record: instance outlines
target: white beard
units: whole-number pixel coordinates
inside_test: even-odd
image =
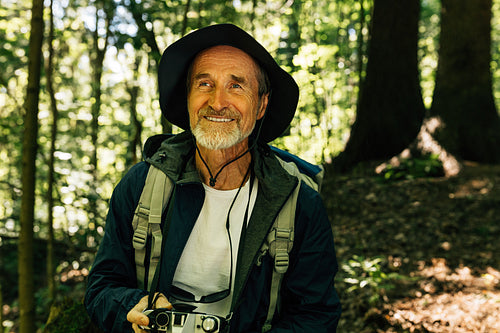
[[[196,125],[191,130],[197,142],[203,147],[213,150],[227,149],[241,142],[251,134],[255,125],[247,132],[243,133],[239,126],[239,116],[233,121],[236,121],[236,126],[229,128],[223,128],[229,126],[222,124],[214,124],[212,126],[205,124],[201,124],[202,120],[200,119]]]
[[[213,150],[226,149],[231,147],[242,141],[245,138],[238,127],[228,132],[218,129],[205,129],[198,123],[193,130],[192,128],[192,132],[196,139],[197,143],[206,148]]]

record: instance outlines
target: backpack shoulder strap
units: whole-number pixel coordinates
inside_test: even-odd
[[[293,246],[294,236],[294,229],[296,206],[301,183],[303,182],[319,193],[322,183],[325,169],[321,166],[311,164],[293,155],[273,147],[270,148],[274,151],[277,159],[283,168],[290,174],[298,178],[299,182],[294,190],[279,213],[267,238],[261,248],[258,258],[257,265],[261,264],[263,256],[267,253],[274,259],[274,266],[272,277],[270,295],[270,303],[265,323],[261,332],[267,332],[273,328],[271,324],[276,310],[280,311],[280,291],[283,277],[288,268],[289,262],[289,254]]]
[[[318,165],[314,165],[318,171],[314,175],[310,175],[302,172],[295,162],[291,161],[287,161],[281,158],[280,156],[276,155],[277,160],[278,160],[283,168],[290,174],[297,177],[297,178],[305,183],[319,193],[323,179],[324,173],[324,168]]]
[[[133,238],[133,246],[135,250],[135,255],[136,271],[138,286],[148,290],[161,254],[162,233],[160,227],[163,211],[167,204],[173,187],[173,182],[165,173],[152,165],[150,165],[143,190],[137,207],[136,208],[132,223],[134,231]],[[148,271],[148,276],[146,276],[146,257],[147,251],[146,242],[151,237],[151,242]]]
[[[270,146],[271,150],[272,150],[284,169],[291,174],[296,176],[318,192],[320,192],[325,170],[323,166],[310,163],[304,160],[297,156],[273,146]]]
[[[301,184],[300,177],[299,182],[289,198],[279,213],[271,230],[267,237],[266,241],[261,249],[261,254],[268,252],[274,260],[274,267],[272,275],[270,297],[270,303],[265,323],[261,332],[266,332],[270,330],[273,317],[276,310],[280,306],[279,298],[282,279],[288,268],[289,264],[289,253],[293,247],[294,235],[294,228],[296,205]]]

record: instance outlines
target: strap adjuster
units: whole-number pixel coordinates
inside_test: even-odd
[[[283,274],[287,271],[289,264],[289,256],[287,252],[285,251],[280,251],[276,253],[274,267],[277,273]]]
[[[139,250],[141,250],[145,248],[148,233],[147,231],[147,227],[145,227],[141,225],[139,225],[136,229],[134,233],[132,242],[133,244],[134,249]]]
[[[135,214],[140,218],[148,218],[150,214],[150,209],[145,207],[140,204],[137,208]]]
[[[294,233],[292,230],[288,229],[279,228],[275,228],[275,236],[276,240],[280,241],[284,240],[285,241],[293,241],[294,239]]]

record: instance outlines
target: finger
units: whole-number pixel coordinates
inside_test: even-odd
[[[144,296],[139,302],[136,306],[129,311],[127,315],[127,320],[133,324],[135,324],[143,326],[148,326],[149,324],[149,319],[146,315],[142,313],[145,308],[146,310],[146,308],[148,304],[148,296]]]
[[[143,311],[139,311],[132,309],[127,315],[127,320],[133,324],[140,325],[145,327],[149,325],[149,319],[146,315],[141,312]]]
[[[137,324],[132,324],[132,328],[134,333],[140,333],[139,329]]]
[[[163,308],[172,309],[173,307],[172,305],[163,294],[160,294],[160,295],[157,300],[155,304],[155,308]]]
[[[132,324],[132,326],[134,333],[145,333],[146,331],[140,328],[139,327],[137,324]]]

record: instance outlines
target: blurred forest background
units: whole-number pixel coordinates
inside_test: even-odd
[[[500,0],[182,0],[0,0],[0,269],[0,332],[93,332],[81,305],[87,275],[103,232],[108,200],[114,187],[130,166],[141,160],[142,143],[152,134],[180,131],[162,120],[157,98],[156,68],[162,51],[175,40],[194,29],[214,23],[232,22],[242,27],[256,37],[295,78],[301,90],[299,106],[293,123],[286,135],[272,143],[311,162],[325,164],[327,173],[322,192],[332,222],[340,266],[337,283],[344,309],[338,332],[500,332],[500,117]]]

